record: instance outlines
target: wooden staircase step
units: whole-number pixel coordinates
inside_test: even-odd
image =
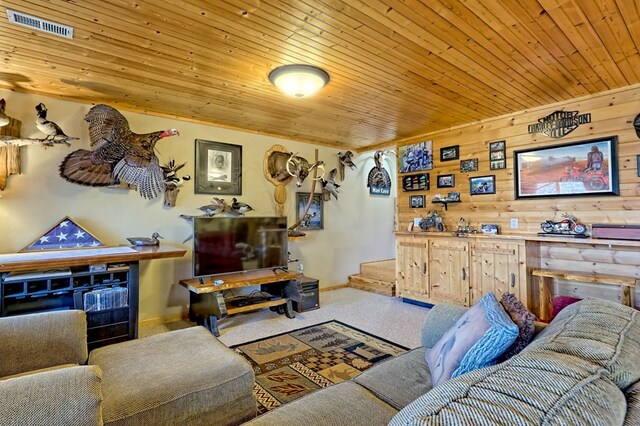
[[[349,287],[350,287],[362,290],[390,296],[395,296],[395,280],[390,281],[386,281],[370,278],[361,274],[349,275]]]
[[[360,268],[360,275],[375,279],[382,281],[387,281],[392,282],[396,279],[395,272],[395,259],[386,260],[371,262],[361,263]]]

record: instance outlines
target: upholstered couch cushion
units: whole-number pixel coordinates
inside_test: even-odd
[[[150,337],[95,349],[90,354],[89,363],[100,367],[103,372],[104,418],[105,424],[114,425],[153,424],[237,424],[256,416],[256,403],[253,395],[254,375],[250,365],[239,355],[225,346],[204,327],[193,327],[186,329],[158,334]]]
[[[90,366],[73,366],[20,376],[0,381],[0,425],[7,426],[42,425],[53,426],[76,425],[102,425],[102,410],[101,373],[99,368]]]
[[[386,425],[398,411],[379,399],[363,387],[351,381],[346,381],[329,387],[310,394],[267,413],[246,424],[246,426],[294,426],[311,425],[315,426],[362,425]]]
[[[496,366],[474,371],[446,382],[419,398],[399,412],[389,424],[393,426],[410,425],[473,426],[518,425],[588,425],[593,426],[622,424],[625,418],[626,404],[624,393],[609,379],[607,370],[582,359],[543,350],[536,351],[530,350]]]
[[[421,347],[408,352],[402,356],[392,357],[355,377],[353,381],[366,388],[375,395],[399,410],[403,408],[417,398],[432,389],[431,377],[425,362],[425,348]]]
[[[560,312],[550,325],[543,330],[523,352],[545,350],[560,354],[570,355],[593,363],[607,370],[611,379],[623,390],[640,379],[640,312],[632,308],[606,300],[589,298],[568,306]]]
[[[486,293],[477,303],[461,316],[453,327],[446,332],[433,348],[429,349],[426,354],[426,360],[431,374],[433,386],[437,386],[447,380],[477,369],[495,364],[497,359],[511,346],[518,335],[518,328],[510,318],[492,293]]]
[[[625,392],[627,403],[627,412],[624,424],[623,426],[635,426],[640,425],[640,382],[636,382],[636,383],[628,388]]]

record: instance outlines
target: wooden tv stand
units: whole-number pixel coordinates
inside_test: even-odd
[[[229,315],[257,310],[265,308],[270,308],[284,314],[289,318],[295,318],[290,299],[280,298],[242,306],[235,306],[223,297],[223,291],[244,287],[266,284],[282,283],[285,285],[292,280],[296,279],[300,274],[296,272],[251,271],[220,276],[180,280],[180,284],[189,290],[190,294],[189,319],[208,328],[216,336],[220,336],[217,322]],[[215,285],[214,281],[219,279],[224,282],[219,285]]]

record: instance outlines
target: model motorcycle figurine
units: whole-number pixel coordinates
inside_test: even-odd
[[[419,223],[419,227],[423,230],[428,231],[431,227],[435,227],[438,232],[443,232],[445,229],[441,215],[437,212],[433,212],[429,211],[427,218],[423,218]]]
[[[558,222],[548,220],[540,224],[544,233],[555,234],[571,234],[580,235],[585,234],[587,229],[585,225],[577,222],[577,218],[565,212],[562,216],[564,219]]]

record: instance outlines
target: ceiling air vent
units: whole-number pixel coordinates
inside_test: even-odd
[[[20,12],[12,11],[14,10],[7,9],[7,14],[10,22],[51,34],[71,39],[73,36],[73,28],[71,27],[52,22],[41,18],[36,17]]]

